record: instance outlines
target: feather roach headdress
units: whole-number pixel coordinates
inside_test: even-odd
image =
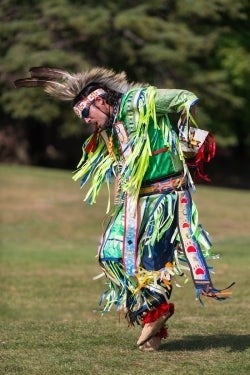
[[[29,70],[31,77],[17,80],[14,83],[16,88],[23,87],[43,87],[45,92],[62,100],[72,101],[83,91],[85,87],[93,83],[103,85],[108,91],[112,91],[120,93],[124,93],[137,84],[133,83],[128,83],[125,72],[116,73],[112,70],[97,67],[85,72],[74,74],[72,74],[64,70],[54,68],[42,67],[34,67]]]

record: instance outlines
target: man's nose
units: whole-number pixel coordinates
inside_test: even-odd
[[[88,116],[87,118],[84,118],[84,122],[88,124],[92,123],[91,122],[91,120]]]

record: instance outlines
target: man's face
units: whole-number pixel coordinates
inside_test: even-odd
[[[109,118],[113,111],[112,107],[106,103],[105,99],[101,98],[102,97],[97,97],[90,105],[88,109],[85,111],[83,111],[83,116],[82,118],[85,123],[93,125],[96,130],[101,130],[105,129],[108,124]]]
[[[108,94],[102,88],[98,88],[93,91],[77,103],[74,105],[73,109],[77,116],[81,118],[83,121],[85,123],[93,125],[95,129],[100,131],[106,128],[109,123],[110,117],[113,113],[113,107],[108,104],[104,98],[104,94]]]

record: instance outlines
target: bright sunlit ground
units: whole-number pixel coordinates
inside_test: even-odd
[[[249,299],[250,191],[198,186],[193,198],[199,207],[200,221],[211,235],[214,245],[214,251],[220,253],[222,259],[212,262],[216,272],[213,278],[215,287],[222,288],[235,281],[232,298],[224,302],[205,301],[204,308],[196,301],[191,280],[185,287],[173,289],[172,300],[175,304],[176,312],[169,322],[169,336],[158,353],[141,353],[135,345],[140,332],[140,327],[128,328],[125,319],[114,311],[101,317],[98,301],[105,288],[104,278],[93,281],[93,277],[101,273],[95,255],[105,218],[107,192],[103,190],[96,206],[89,206],[82,202],[83,194],[78,185],[72,181],[70,172],[29,167],[7,166],[2,165],[0,169],[1,233],[1,246],[0,250],[1,264],[0,327],[0,374],[51,375],[77,374],[114,375],[207,374],[250,374],[249,325]]]

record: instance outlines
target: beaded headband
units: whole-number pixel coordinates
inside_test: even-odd
[[[84,109],[85,108],[90,106],[96,98],[101,96],[101,95],[106,93],[107,92],[100,88],[93,91],[87,96],[78,102],[73,108],[74,111],[79,118],[82,118],[82,112]]]

